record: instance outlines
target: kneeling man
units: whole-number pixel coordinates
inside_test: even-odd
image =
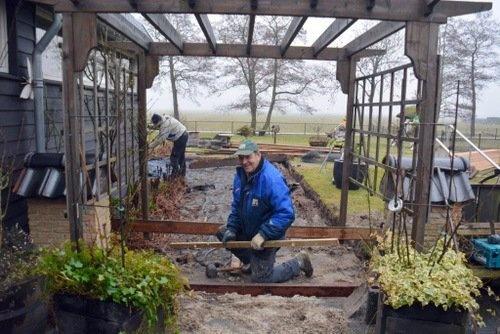
[[[251,272],[251,277],[253,282],[272,283],[284,282],[298,275],[303,271],[307,277],[312,276],[313,270],[308,253],[302,252],[296,257],[274,267],[277,248],[262,248],[264,241],[283,239],[288,228],[295,219],[294,207],[289,189],[281,172],[262,156],[257,145],[250,140],[245,140],[239,147],[235,154],[239,159],[240,165],[237,169],[233,184],[233,199],[230,213],[227,224],[217,234],[218,239],[224,243],[235,240],[242,241],[251,241],[252,249],[229,249],[233,254],[240,259]]]

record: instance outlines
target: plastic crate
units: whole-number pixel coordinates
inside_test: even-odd
[[[475,260],[482,264],[487,268],[492,269],[500,269],[500,244],[490,244],[486,238],[481,238],[477,239],[473,239],[472,241],[474,245],[474,251],[473,256]]]

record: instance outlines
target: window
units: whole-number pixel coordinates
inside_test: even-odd
[[[5,0],[0,0],[0,72],[8,72],[8,41],[7,20],[7,16],[6,9]]]

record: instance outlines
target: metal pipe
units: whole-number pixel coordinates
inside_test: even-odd
[[[470,145],[481,155],[491,164],[498,170],[500,170],[500,166],[487,155],[479,148],[469,139],[464,135],[457,129],[452,125],[447,125],[451,128],[460,136]]]
[[[45,152],[45,119],[44,96],[43,69],[42,68],[42,54],[52,40],[58,33],[62,26],[62,14],[55,14],[53,23],[52,24],[34,48],[33,57],[33,87],[34,99],[35,121],[36,143],[36,148],[37,152]]]

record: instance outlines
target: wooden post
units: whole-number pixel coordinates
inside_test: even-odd
[[[147,102],[146,89],[147,85],[146,80],[146,57],[142,52],[138,58],[138,87],[137,91],[138,97],[138,122],[137,127],[138,131],[139,153],[139,174],[141,186],[141,205],[142,219],[147,221],[149,217],[148,206],[148,193],[147,170],[148,147],[147,138]]]
[[[81,182],[79,177],[81,172],[80,159],[78,152],[79,147],[77,141],[79,136],[78,131],[78,126],[79,118],[76,117],[78,106],[76,99],[76,93],[77,87],[74,69],[74,47],[73,14],[63,14],[63,81],[62,85],[63,95],[63,108],[65,151],[65,166],[66,190],[67,212],[70,228],[70,237],[72,241],[76,241],[83,236],[83,228],[81,218],[79,212],[81,200],[80,195]]]
[[[424,233],[430,207],[430,190],[433,167],[435,128],[438,114],[437,110],[439,66],[437,51],[439,25],[434,23],[414,22],[407,22],[406,27],[405,53],[412,61],[416,77],[423,81],[421,102],[417,105],[417,112],[420,118],[418,147],[415,184],[414,215],[412,229],[412,240],[417,250],[422,251],[424,243]]]
[[[355,76],[356,74],[356,61],[351,56],[349,59],[337,62],[337,76],[341,84],[343,92],[347,94],[346,121],[346,128],[344,144],[343,166],[341,199],[340,204],[339,221],[339,225],[344,226],[346,225],[349,186],[350,180],[349,181],[352,161],[352,144],[353,140],[352,129],[352,125],[354,110]]]
[[[478,148],[481,148],[481,141],[482,135],[480,132],[478,135]]]
[[[101,188],[100,181],[100,151],[101,143],[100,139],[101,123],[101,115],[99,111],[98,99],[97,76],[97,53],[94,53],[92,67],[93,79],[93,121],[94,143],[95,147],[94,150],[95,158],[94,171],[96,188],[95,189],[95,197],[97,201],[100,201]]]

